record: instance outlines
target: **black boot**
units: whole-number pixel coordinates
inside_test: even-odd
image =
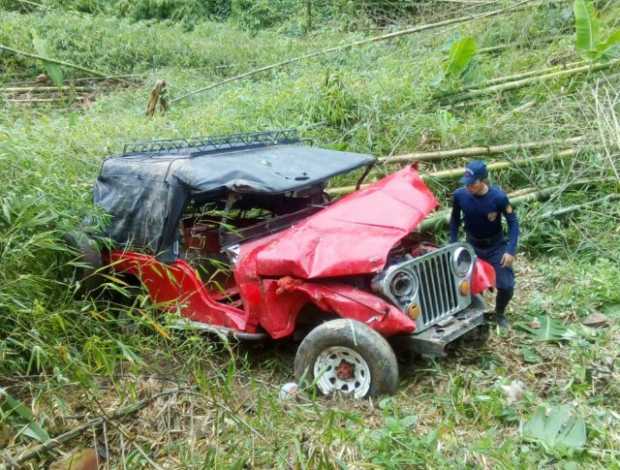
[[[505,315],[505,311],[508,304],[513,296],[513,289],[497,289],[496,303],[495,310],[495,318],[498,325],[503,329],[509,329],[509,321]]]

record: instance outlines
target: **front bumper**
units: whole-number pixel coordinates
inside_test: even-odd
[[[405,349],[425,356],[436,357],[442,357],[447,355],[446,348],[449,344],[476,328],[485,324],[485,313],[488,313],[488,309],[484,301],[481,296],[477,295],[472,297],[472,302],[470,306],[432,326],[422,332],[404,336],[396,336],[389,339],[395,349]]]

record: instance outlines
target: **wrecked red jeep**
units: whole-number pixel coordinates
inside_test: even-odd
[[[184,140],[155,141],[127,146],[123,154],[105,159],[94,190],[94,200],[109,216],[106,233],[113,247],[97,251],[98,260],[88,259],[142,284],[155,304],[166,310],[180,313],[191,327],[248,340],[297,336],[302,340],[295,357],[296,380],[317,386],[322,393],[340,392],[357,398],[396,391],[399,376],[393,345],[427,355],[444,355],[446,346],[467,334],[484,331],[485,305],[480,293],[494,284],[493,268],[476,257],[472,248],[463,242],[436,247],[418,231],[421,223],[439,204],[412,165],[333,202],[326,193],[326,183],[333,177],[355,171],[362,174],[357,187],[376,160],[369,155],[329,150],[305,145],[292,130]]]

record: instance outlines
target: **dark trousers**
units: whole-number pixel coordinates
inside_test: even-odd
[[[495,309],[496,313],[503,314],[513,295],[515,283],[515,277],[512,267],[505,267],[501,266],[501,261],[502,257],[506,252],[507,243],[503,238],[487,245],[474,242],[470,240],[468,241],[473,247],[478,257],[486,261],[493,266],[496,274],[496,284],[497,290],[496,305]]]

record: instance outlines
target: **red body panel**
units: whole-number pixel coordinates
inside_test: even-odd
[[[421,179],[416,168],[409,166],[364,189],[344,197],[332,205],[292,227],[279,233],[256,254],[256,272],[262,276],[293,276],[303,279],[344,276],[373,273],[382,270],[385,265],[388,254],[395,244],[416,228],[419,224],[439,203]]]
[[[248,322],[248,316],[246,312],[226,304],[214,301],[212,292],[207,289],[194,268],[185,261],[180,259],[171,264],[160,263],[153,256],[129,252],[113,251],[110,256],[110,262],[117,271],[129,273],[139,279],[147,289],[152,300],[166,310],[175,311],[179,309],[183,315],[192,320],[235,329],[248,332],[256,331]]]
[[[364,189],[349,195],[286,230],[241,245],[238,259],[234,267],[234,279],[243,303],[243,310],[218,300],[218,293],[209,291],[194,268],[181,258],[171,264],[160,263],[155,257],[131,252],[112,251],[110,261],[116,270],[130,273],[142,281],[153,300],[168,310],[179,310],[183,315],[192,320],[252,333],[260,326],[273,338],[282,338],[293,333],[299,313],[305,304],[312,303],[323,311],[362,321],[385,336],[413,333],[416,324],[397,308],[370,292],[359,289],[333,278],[344,276],[368,275],[382,270],[393,247],[416,228],[419,224],[438,205],[437,201],[420,177],[414,166],[399,171]],[[491,266],[479,259],[472,275],[472,292],[476,294],[494,285],[494,272]]]
[[[479,294],[490,288],[495,288],[496,278],[495,271],[492,265],[485,261],[480,259],[477,259],[473,269],[471,281],[471,290],[473,295]]]
[[[293,333],[299,309],[306,303],[311,302],[324,311],[334,313],[344,318],[350,318],[363,322],[385,336],[400,334],[412,333],[415,329],[415,323],[397,308],[373,294],[342,283],[329,281],[319,282],[310,282],[289,277],[285,277],[279,280],[264,280],[265,294],[265,304],[270,307],[270,314],[261,319],[261,325],[276,338],[284,337]]]

